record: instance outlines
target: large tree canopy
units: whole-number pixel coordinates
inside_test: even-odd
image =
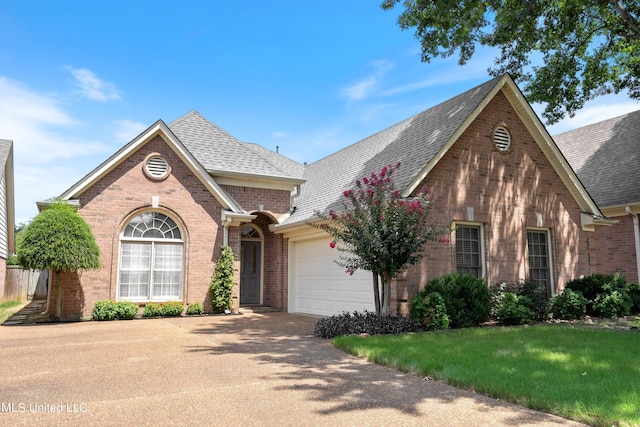
[[[489,69],[491,75],[501,75],[508,72],[522,87],[530,102],[541,102],[547,104],[543,116],[552,124],[567,115],[573,116],[587,101],[600,95],[627,90],[631,98],[640,100],[640,3],[636,0],[462,0],[458,1],[440,0],[403,0],[404,9],[398,19],[399,26],[403,29],[415,28],[415,35],[421,42],[423,62],[428,62],[435,57],[448,57],[459,51],[459,62],[462,66],[471,58],[477,45],[496,47],[501,51],[495,61],[495,66]],[[392,9],[401,0],[383,0],[383,9]]]

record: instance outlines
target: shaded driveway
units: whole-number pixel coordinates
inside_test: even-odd
[[[0,367],[2,372],[0,425],[77,425],[88,426],[119,425],[229,425],[266,426],[332,425],[340,426],[417,425],[423,426],[576,425],[568,421],[368,363],[333,348],[328,341],[312,336],[314,317],[281,313],[252,313],[239,316],[221,316],[0,327]]]

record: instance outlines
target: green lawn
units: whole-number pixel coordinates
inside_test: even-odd
[[[493,327],[449,330],[429,333],[362,337],[348,335],[333,340],[335,346],[354,355],[365,357],[373,362],[437,380],[542,411],[596,426],[627,425],[640,425],[640,332],[617,331],[554,325],[537,325],[526,327]]]
[[[7,301],[0,304],[0,324],[1,324],[17,311],[21,307],[22,303],[15,301]]]

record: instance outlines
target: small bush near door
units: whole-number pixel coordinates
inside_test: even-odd
[[[212,297],[212,308],[215,313],[222,313],[233,308],[232,295],[233,286],[234,260],[233,252],[230,247],[226,246],[222,246],[219,258],[214,270],[214,274],[210,284],[209,291]]]

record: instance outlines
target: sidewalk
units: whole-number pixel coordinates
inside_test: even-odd
[[[15,313],[2,324],[3,326],[26,325],[31,324],[35,324],[41,317],[41,313],[45,311],[46,307],[46,300],[32,300],[30,302],[17,312]]]

